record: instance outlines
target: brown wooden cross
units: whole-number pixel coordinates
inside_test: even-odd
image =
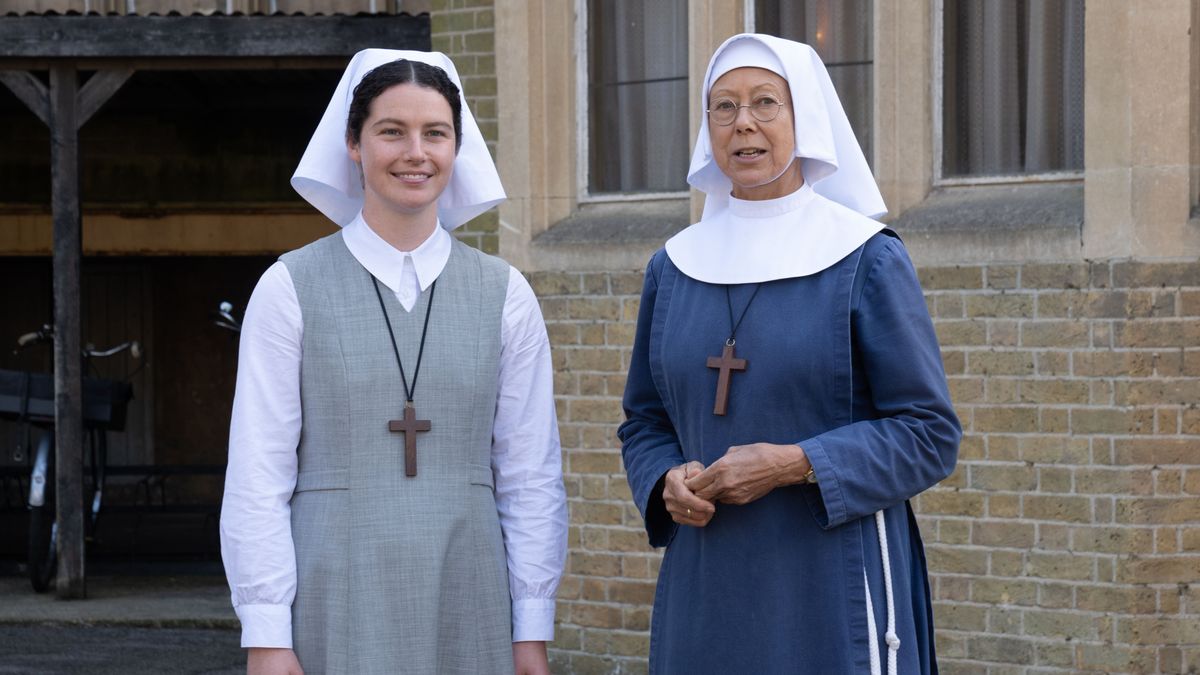
[[[714,414],[722,416],[726,415],[729,393],[730,378],[732,371],[746,371],[748,360],[734,357],[734,345],[727,342],[720,357],[707,357],[707,368],[719,369]]]
[[[389,420],[388,427],[390,432],[403,432],[405,436],[405,471],[407,477],[417,476],[416,443],[416,432],[427,432],[431,430],[431,421],[416,419],[415,408],[410,403],[405,406],[403,420]]]

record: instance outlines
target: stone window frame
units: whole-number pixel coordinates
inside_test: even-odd
[[[497,60],[497,104],[500,126],[496,157],[509,199],[500,206],[500,255],[522,270],[642,269],[649,255],[675,231],[700,218],[704,197],[696,190],[674,194],[636,194],[591,198],[586,194],[586,175],[580,166],[587,156],[575,150],[586,142],[586,89],[579,13],[587,6],[583,0],[566,3],[525,3],[518,0],[495,0]],[[754,29],[754,0],[690,0],[688,30],[689,92],[697,91],[713,51],[729,36]],[[694,139],[699,130],[699,97],[689,96],[689,138]],[[897,7],[902,0],[875,0],[877,36],[882,4],[896,17],[908,16]],[[909,181],[914,176],[908,163],[894,162],[892,174],[897,182]],[[876,75],[874,128],[879,129],[880,78]],[[919,202],[928,190],[927,181],[915,189],[913,202]],[[895,120],[894,128],[905,133],[911,120]]]
[[[986,175],[956,175],[947,177],[943,174],[944,152],[944,121],[945,91],[944,60],[945,0],[933,0],[932,4],[932,38],[931,42],[933,75],[932,80],[933,113],[932,117],[933,131],[933,175],[932,186],[936,188],[983,185],[1009,185],[1055,183],[1072,183],[1083,184],[1085,168],[1040,172]],[[1086,63],[1086,45],[1084,57]]]
[[[581,0],[568,3],[525,3],[518,0],[495,0],[496,22],[495,44],[507,57],[497,59],[497,101],[500,128],[496,159],[509,197],[500,207],[500,255],[522,270],[642,269],[649,256],[670,234],[700,217],[704,197],[695,190],[677,195],[623,195],[615,199],[588,199],[579,164],[587,159],[577,151],[586,135],[583,76],[581,27],[576,15],[587,5]],[[880,109],[911,104],[911,91],[883,78],[887,67],[911,81],[914,63],[919,65],[922,92],[927,90],[927,40],[917,39],[919,58],[910,58],[911,45],[894,43],[916,29],[919,35],[929,35],[925,14],[914,24],[911,11],[901,11],[904,0],[875,0],[876,46],[874,112],[876,174],[896,189],[908,190],[908,204],[920,203],[929,190],[929,170],[916,170],[909,160],[884,151],[885,143],[906,142],[916,123],[928,129],[928,103],[923,101],[916,120],[907,110],[890,116],[888,133],[881,135]],[[689,7],[689,91],[697,91],[712,53],[727,37],[753,28],[754,0],[691,0]],[[698,134],[700,108],[697,96],[689,97],[689,139]],[[928,167],[929,141],[923,137],[914,141],[921,150],[917,167]],[[893,60],[881,63],[880,44],[891,45]],[[890,38],[881,40],[881,26],[888,25]]]
[[[648,258],[666,238],[699,217],[702,202],[698,192],[633,194],[597,198],[588,196],[581,184],[579,163],[587,159],[577,151],[586,140],[585,110],[580,103],[582,87],[580,23],[577,16],[584,2],[526,3],[519,0],[495,0],[497,47],[506,57],[497,59],[497,101],[500,129],[496,159],[509,199],[500,206],[500,255],[523,270],[643,269]],[[745,15],[743,0],[693,0],[689,5],[688,32],[689,91],[695,91],[712,52],[726,37],[743,31]],[[699,100],[689,95],[689,139],[698,132]]]
[[[1200,226],[1200,114],[1192,113],[1192,127],[1190,131],[1191,153],[1191,205],[1190,220],[1195,226]],[[1191,43],[1190,80],[1190,103],[1192,111],[1200,111],[1200,37],[1193,36]],[[1193,0],[1193,12],[1200,14],[1200,0]],[[1200,17],[1193,16],[1194,25],[1200,23]],[[1192,31],[1197,31],[1195,26]]]
[[[1187,30],[1200,19],[1200,0],[1150,6],[1085,2],[1085,144],[1083,181],[942,186],[934,183],[933,113],[935,60],[933,28],[942,0],[876,0],[877,104],[877,147],[875,174],[889,208],[889,222],[902,235],[918,265],[1123,258],[1178,258],[1196,255],[1200,250],[1200,127],[1188,111],[1200,108],[1200,38]],[[1037,202],[1071,206],[1070,223],[1059,217],[1037,223],[988,207],[1003,200],[1005,190],[1029,213],[1067,212],[1063,209],[1039,209]],[[1160,46],[1153,50],[1134,50],[1129,36]],[[1083,201],[1069,195],[1071,189],[1083,194]]]
[[[620,191],[591,193],[589,172],[591,148],[589,95],[588,91],[589,69],[589,18],[588,3],[596,0],[573,0],[575,12],[575,101],[578,112],[576,119],[577,158],[576,167],[577,193],[580,204],[623,202],[641,202],[665,200],[684,200],[688,198],[688,190],[621,192]],[[689,116],[694,105],[691,101],[691,92],[689,86]]]
[[[912,0],[875,0],[875,176],[888,207],[887,223],[901,234],[918,265],[1006,260],[1075,259],[1078,255],[1083,216],[1083,174],[1066,178],[1058,173],[1053,180],[1031,180],[1029,175],[999,180],[985,178],[945,181],[940,178],[941,70],[940,22],[944,12],[943,0],[924,0],[916,12]],[[1013,198],[1028,206],[1020,211],[1006,208]],[[1017,222],[1031,214],[1045,222]]]
[[[1200,109],[1200,46],[1180,36],[1178,26],[1191,20],[1188,7],[1200,5],[1199,1],[1161,13],[1086,3],[1085,71],[1110,74],[1105,80],[1092,77],[1085,89],[1085,195],[1083,205],[1069,191],[1082,191],[1081,182],[943,186],[934,184],[934,24],[942,0],[875,0],[875,176],[889,208],[889,222],[898,229],[919,264],[986,262],[1004,260],[1056,260],[1145,255],[1181,255],[1200,246],[1200,158],[1200,129],[1189,139],[1176,133],[1177,115],[1170,130],[1149,123],[1144,110],[1098,105],[1098,101],[1129,96],[1151,85],[1130,71],[1143,61],[1154,66],[1167,57],[1196,65],[1168,74],[1173,100],[1193,100]],[[573,3],[526,3],[520,0],[495,0],[499,126],[498,164],[510,199],[500,209],[500,253],[523,270],[641,270],[668,230],[645,224],[660,203],[591,204],[582,209],[577,197],[574,149],[576,129]],[[694,91],[717,44],[746,27],[745,2],[691,0],[689,24],[689,87]],[[1003,216],[987,209],[962,209],[974,200],[997,202],[1004,190],[1019,192],[1020,197],[1059,190],[1052,203],[1072,205],[1071,223],[1005,224]],[[551,226],[607,208],[612,238],[556,242]],[[1136,144],[1191,152],[1192,168],[1133,164]],[[1147,31],[1169,48],[1162,54],[1143,54],[1100,48],[1126,40],[1130,30]],[[959,221],[943,228],[921,213],[918,207],[938,208],[942,197],[958,199],[957,209],[978,215],[974,222]],[[1156,185],[1141,177],[1163,169],[1188,173],[1170,185]],[[698,218],[703,199],[693,190],[685,220]],[[694,110],[688,134],[694,139],[699,120]],[[954,214],[942,208],[943,223]],[[1143,232],[1155,241],[1143,244]]]

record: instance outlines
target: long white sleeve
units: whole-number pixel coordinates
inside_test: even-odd
[[[240,342],[237,381],[230,432],[229,456],[221,518],[221,549],[235,609],[243,627],[242,647],[292,647],[291,606],[296,591],[296,569],[290,519],[290,502],[296,482],[298,444],[301,430],[300,375],[302,316],[292,281],[285,265],[278,261],[263,274],[246,308]]]
[[[513,604],[513,641],[549,641],[553,639],[555,595],[566,559],[567,516],[560,447],[553,396],[553,372],[548,337],[536,297],[524,278],[512,268],[503,316],[501,364],[497,405],[493,436],[492,462],[496,488],[496,500],[506,547]]]

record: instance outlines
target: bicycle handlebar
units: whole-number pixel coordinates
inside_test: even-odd
[[[139,341],[131,341],[113,347],[106,350],[100,350],[89,347],[84,350],[88,357],[100,357],[100,358],[113,356],[129,349],[131,357],[135,359],[140,358],[141,352]]]
[[[15,354],[28,347],[34,344],[52,341],[53,337],[53,328],[50,324],[45,324],[38,330],[21,335],[17,341],[17,348],[12,352]]]
[[[214,325],[231,331],[235,333],[240,333],[241,329],[241,322],[232,314],[233,306],[229,301],[223,301],[219,303],[218,309],[215,313]]]
[[[89,344],[81,350],[84,356],[90,358],[100,358],[113,356],[128,350],[134,359],[139,359],[141,355],[140,343],[136,340],[123,343],[105,350],[97,349]],[[52,341],[54,336],[53,325],[44,325],[40,330],[21,335],[17,340],[17,348],[14,354],[33,344]]]

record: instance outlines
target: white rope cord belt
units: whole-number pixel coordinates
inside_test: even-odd
[[[887,610],[887,631],[884,638],[888,645],[887,666],[887,675],[897,675],[897,657],[900,641],[895,632],[895,618],[894,599],[884,510],[875,512],[875,517],[880,546],[884,579]],[[882,675],[879,651],[876,637],[877,633],[869,582],[864,564],[863,572],[865,588],[869,636],[868,644],[869,648],[870,669],[872,675]]]

